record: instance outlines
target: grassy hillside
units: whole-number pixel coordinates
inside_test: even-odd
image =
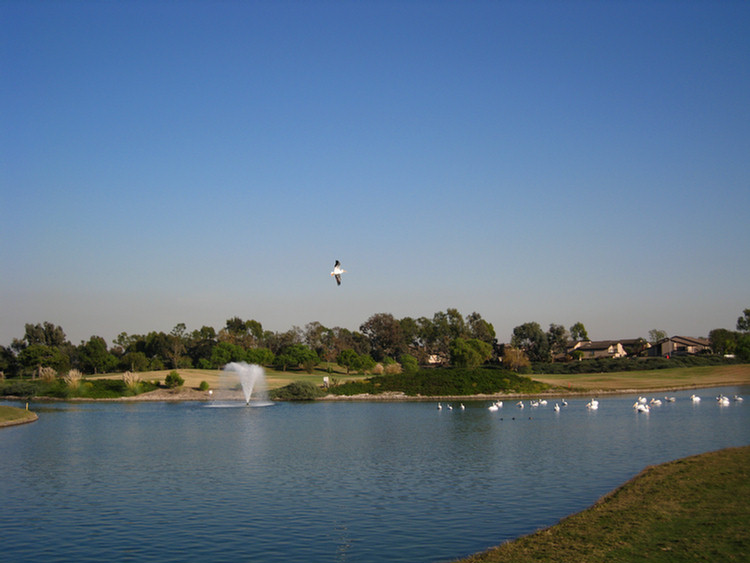
[[[647,469],[638,476],[602,499],[590,509],[569,517],[552,527],[504,544],[499,547],[463,560],[462,563],[529,563],[550,562],[607,563],[646,561],[669,563],[687,561],[750,561],[750,507],[747,501],[750,490],[750,446],[724,450],[687,458]]]

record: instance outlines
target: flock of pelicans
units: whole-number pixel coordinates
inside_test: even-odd
[[[661,399],[653,398],[649,401],[646,397],[639,396],[633,407],[638,412],[650,412],[651,408],[660,406],[664,403],[672,403],[676,401],[675,397],[665,396],[663,402]],[[730,399],[722,394],[716,397],[717,403],[721,406],[728,406],[730,403]],[[529,401],[530,407],[548,406],[548,401],[543,399]],[[553,411],[560,412],[561,407],[567,407],[568,403],[564,398],[559,401],[554,403]],[[593,398],[586,404],[586,408],[590,410],[597,410],[599,407],[599,401]],[[495,412],[503,407],[503,401],[496,401],[489,406],[488,410]],[[699,403],[702,398],[694,394],[690,398],[693,403]],[[526,405],[522,399],[515,404],[520,409],[524,409]],[[737,395],[733,395],[733,401],[738,402],[742,402],[743,398]],[[437,409],[442,411],[443,407],[441,402],[437,402]],[[446,404],[447,410],[453,410],[453,404]],[[465,405],[460,402],[459,408],[465,411]]]

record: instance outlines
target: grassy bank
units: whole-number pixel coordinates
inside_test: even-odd
[[[0,405],[0,427],[26,423],[27,422],[31,422],[37,419],[37,415],[35,413],[22,409],[8,406]]]
[[[671,368],[667,369],[605,373],[573,374],[533,374],[534,379],[555,387],[572,390],[601,390],[605,391],[622,390],[636,390],[644,392],[651,390],[674,388],[709,387],[731,385],[750,384],[750,364],[734,364],[728,365]]]
[[[635,478],[606,496],[589,509],[564,519],[555,526],[504,544],[487,552],[464,559],[462,563],[539,562],[557,562],[604,563],[640,561],[668,562],[691,561],[750,561],[750,506],[747,501],[750,491],[750,446],[703,454],[648,468]]]

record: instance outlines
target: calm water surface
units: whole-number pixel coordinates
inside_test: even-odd
[[[678,400],[653,409],[648,415],[633,412],[634,396],[602,397],[598,411],[587,411],[585,399],[574,399],[559,413],[553,412],[554,399],[545,407],[519,409],[509,400],[499,412],[488,411],[489,402],[465,402],[466,409],[436,410],[436,403],[334,403],[280,404],[268,407],[210,408],[202,403],[31,404],[41,417],[37,423],[0,430],[2,561],[76,561],[439,562],[463,556],[548,525],[581,510],[649,465],[725,447],[750,444],[750,387],[701,390],[702,402],[694,406],[688,392],[672,393]],[[714,399],[718,393],[746,395],[748,400],[721,408]]]

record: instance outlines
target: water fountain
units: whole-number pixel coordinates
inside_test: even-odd
[[[251,406],[251,397],[255,394],[253,402],[253,406],[265,406],[271,404],[268,399],[264,368],[255,364],[249,364],[245,362],[233,362],[226,365],[224,369],[224,373],[233,375],[238,379],[242,389],[247,406]]]

